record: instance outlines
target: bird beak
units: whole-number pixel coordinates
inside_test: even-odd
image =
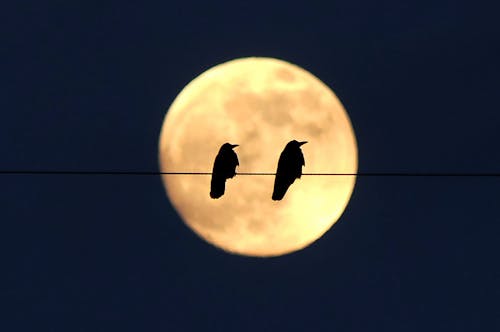
[[[299,142],[299,146],[303,146],[301,145],[308,143],[307,141],[301,141],[303,142]]]
[[[234,148],[240,146],[237,144],[231,144],[231,148]]]

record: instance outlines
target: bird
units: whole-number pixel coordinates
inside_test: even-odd
[[[274,188],[272,195],[272,199],[277,201],[282,199],[290,186],[296,179],[301,177],[302,173],[302,167],[305,166],[305,161],[300,146],[307,143],[307,141],[300,142],[293,139],[292,141],[288,142],[280,156],[275,177]]]
[[[233,150],[235,147],[240,146],[236,144],[224,143],[221,147],[215,159],[212,173],[210,195],[211,198],[216,199],[220,198],[224,194],[225,190],[225,183],[227,179],[232,178],[236,175],[236,166],[239,166],[239,163],[237,155]]]

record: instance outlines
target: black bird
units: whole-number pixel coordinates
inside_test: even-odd
[[[238,146],[228,143],[224,143],[221,147],[215,159],[212,174],[211,184],[210,197],[215,199],[220,197],[224,194],[225,190],[225,183],[228,178],[233,178],[236,174],[236,167],[239,163],[237,156],[233,149]]]
[[[300,178],[302,174],[302,168],[305,164],[304,157],[300,148],[300,146],[308,142],[305,141],[300,142],[292,139],[286,146],[280,156],[277,168],[272,199],[275,200],[281,200],[284,196],[289,186],[294,182],[296,178]]]

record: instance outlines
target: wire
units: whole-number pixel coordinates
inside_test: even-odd
[[[58,170],[0,170],[0,175],[60,175],[105,176],[147,176],[170,175],[212,175],[212,172],[169,172],[147,171],[80,171]],[[356,173],[302,173],[302,176],[348,176],[371,177],[500,177],[500,172],[459,172],[455,173],[451,172],[360,172]],[[265,172],[242,172],[235,174],[239,176],[275,176],[277,173]]]

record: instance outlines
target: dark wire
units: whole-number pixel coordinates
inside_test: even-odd
[[[212,175],[212,172],[168,172],[146,171],[79,171],[57,170],[46,171],[40,170],[0,170],[0,175],[103,175],[134,176],[147,176],[170,175]],[[302,176],[347,176],[380,177],[500,177],[500,173],[491,172],[487,173],[465,172],[459,172],[455,173],[451,172],[359,172],[357,173],[303,173]],[[275,176],[275,173],[265,172],[242,172],[235,174],[239,176]]]

